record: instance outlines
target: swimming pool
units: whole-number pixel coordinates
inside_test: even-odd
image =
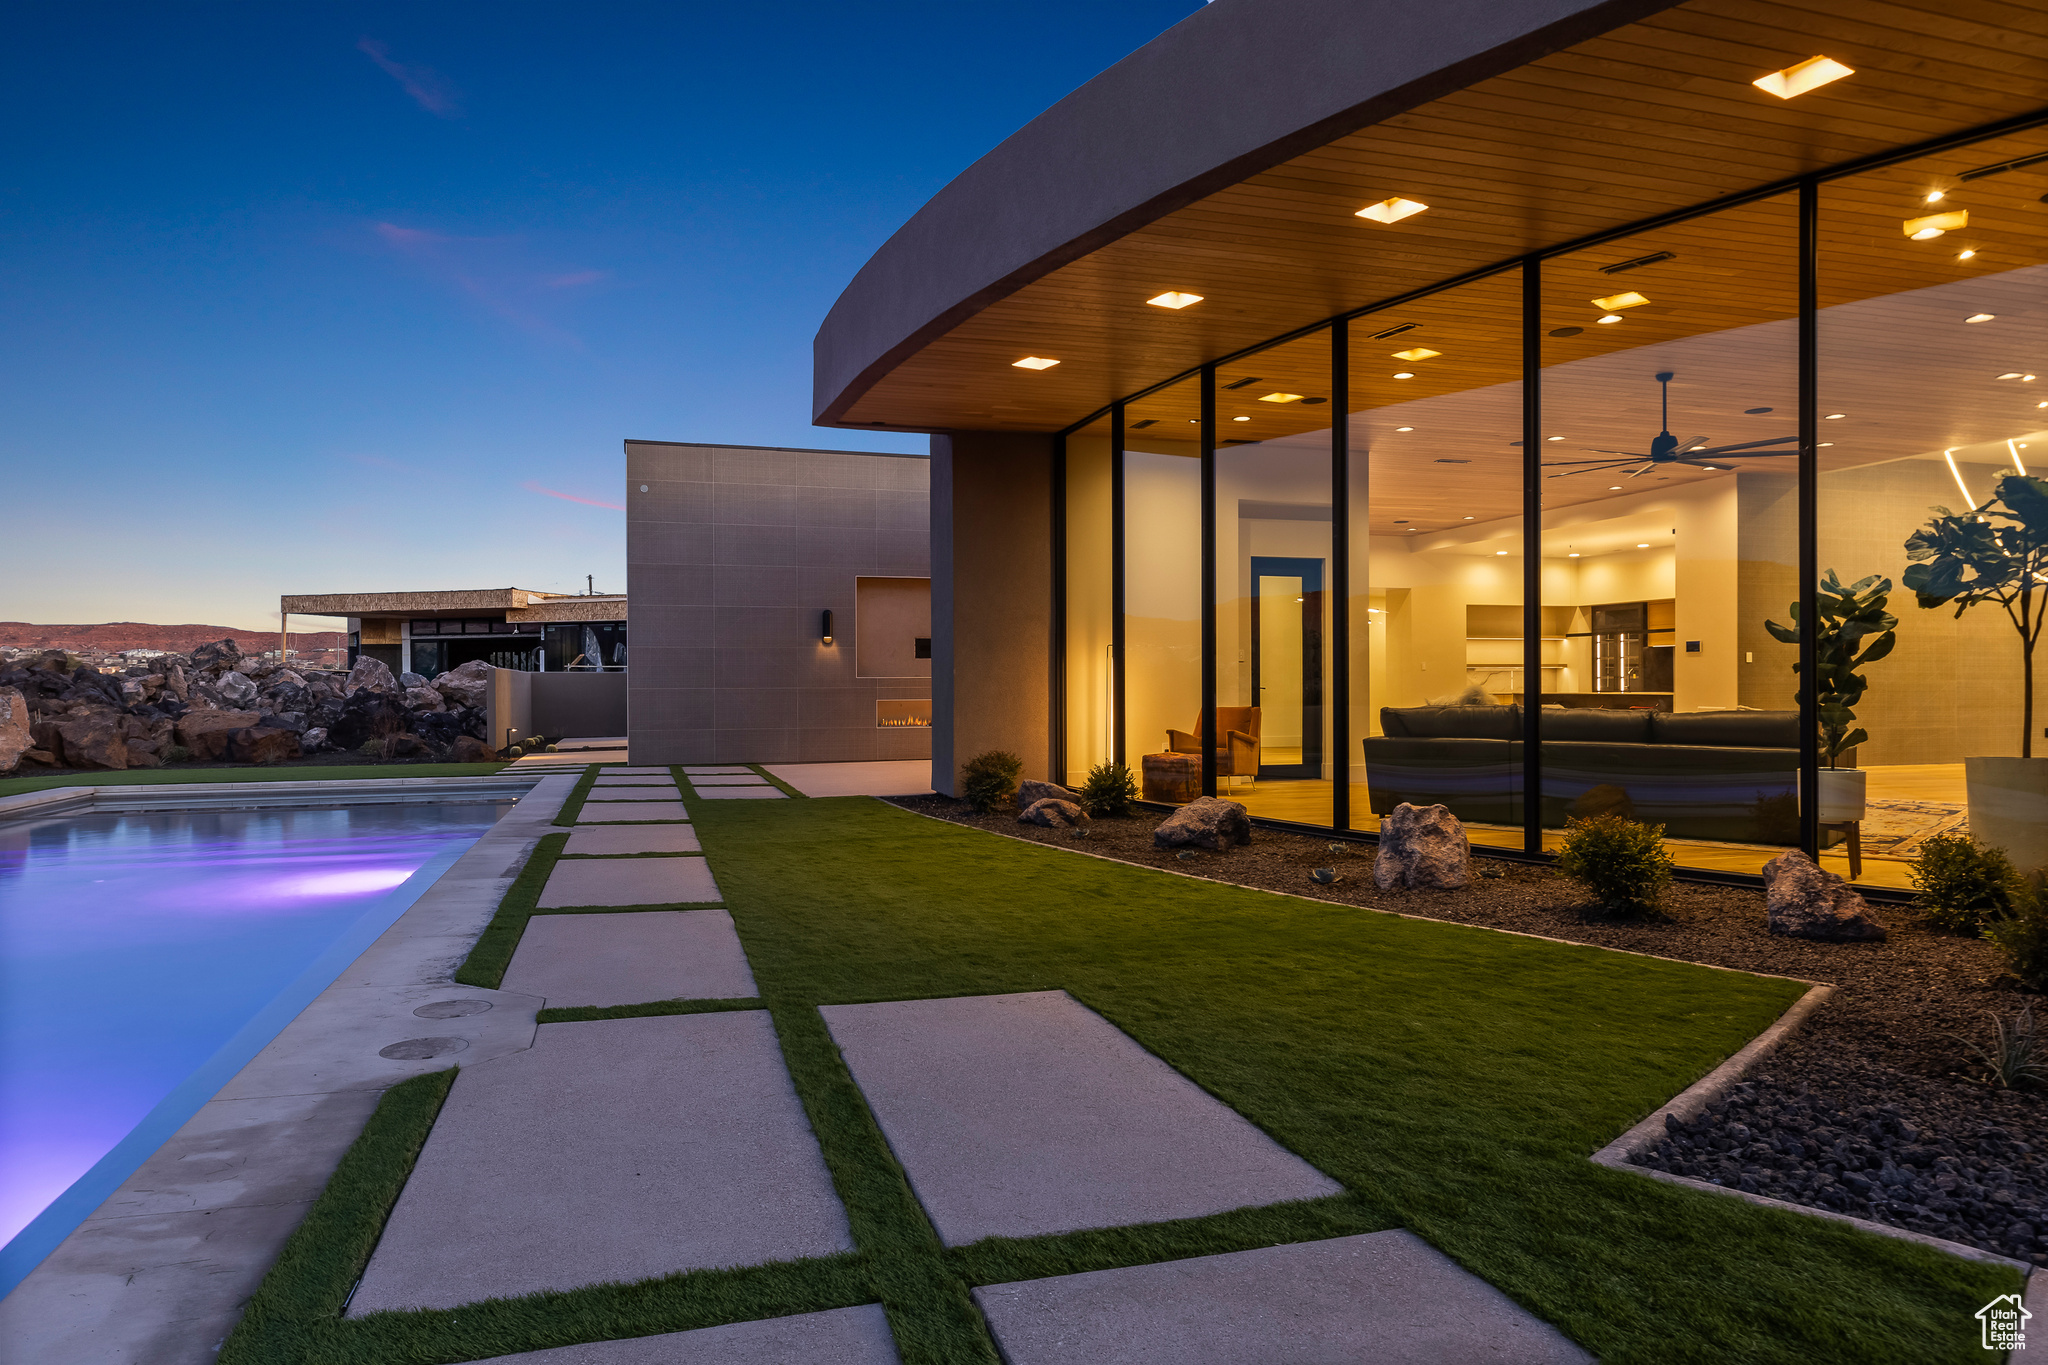
[[[0,1294],[5,1292],[413,902],[419,894],[510,807],[510,802],[473,801],[456,804],[367,804],[336,808],[76,815],[0,824],[0,1244]]]

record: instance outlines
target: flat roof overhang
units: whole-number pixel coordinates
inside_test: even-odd
[[[507,621],[564,622],[625,619],[627,599],[622,595],[549,594],[535,590],[503,588],[493,589],[291,595],[280,597],[280,609],[283,613],[376,619],[473,613],[502,614]]]
[[[1582,4],[1520,0],[1425,6],[1333,0],[1225,0],[1198,13],[1063,100],[943,189],[869,261],[831,310],[815,341],[815,420],[822,425],[920,430],[1057,431],[1122,396],[1294,330],[1542,252],[1816,172],[2048,113],[2048,0],[1882,3],[1842,0]],[[1856,75],[1784,102],[1752,85],[1757,77],[1822,53],[1855,68]],[[1386,227],[1356,218],[1357,209],[1395,194],[1429,204],[1428,212]],[[1166,289],[1203,294],[1203,303],[1176,313],[1145,302]],[[1945,282],[1934,274],[1884,281],[1884,293]],[[1013,367],[1026,354],[1058,358],[1046,371]]]

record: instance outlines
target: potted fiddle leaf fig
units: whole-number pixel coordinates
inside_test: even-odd
[[[1892,581],[1873,574],[1844,587],[1833,569],[1825,572],[1818,586],[1816,697],[1821,755],[1827,766],[1819,775],[1819,818],[1824,824],[1864,819],[1867,775],[1859,769],[1839,767],[1843,754],[1869,739],[1868,732],[1857,726],[1854,708],[1869,686],[1861,669],[1889,655],[1895,647],[1897,619],[1886,611]],[[1796,645],[1799,639],[1800,602],[1790,604],[1791,625],[1766,621],[1766,630],[1778,641]]]
[[[2002,849],[2023,870],[2048,864],[2048,757],[2034,757],[2034,654],[2048,616],[2048,481],[2008,471],[1997,478],[1990,501],[1959,514],[1942,507],[1904,542],[1909,564],[1901,579],[1925,609],[1954,605],[1956,618],[1975,607],[1993,603],[2004,612],[2019,637],[2021,663],[2019,756],[1965,757],[1970,833],[1979,844]]]

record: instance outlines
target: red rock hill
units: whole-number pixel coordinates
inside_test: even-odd
[[[184,653],[202,644],[232,639],[247,653],[276,649],[278,633],[200,624],[163,625],[131,622],[91,624],[39,624],[19,622],[0,622],[0,648],[114,652],[137,649],[160,649]],[[345,635],[339,632],[295,632],[290,636],[293,650],[313,650],[345,646]]]

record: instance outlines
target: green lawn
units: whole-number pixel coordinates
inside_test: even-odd
[[[691,801],[691,808],[849,1216],[859,1251],[853,1257],[723,1272],[345,1323],[289,1305],[340,1302],[342,1271],[302,1268],[362,1259],[288,1253],[221,1361],[454,1362],[611,1335],[632,1336],[848,1302],[882,1301],[908,1365],[996,1361],[969,1286],[1406,1225],[1610,1362],[1928,1362],[1982,1359],[1972,1313],[2018,1280],[2008,1271],[1592,1166],[1586,1156],[1744,1044],[1801,993],[1796,983],[1310,902],[1113,863],[931,821],[862,797],[781,802]],[[1066,989],[1348,1188],[1334,1199],[1142,1228],[942,1248],[903,1180],[813,1007],[824,1003],[1055,989]],[[402,1177],[353,1197],[376,1225]]]
[[[0,780],[0,797],[66,786],[143,785],[215,782],[366,780],[371,779],[484,776],[498,772],[508,765],[502,762],[466,764],[361,764],[326,766],[269,766],[201,767],[180,764],[159,768],[9,777]]]

